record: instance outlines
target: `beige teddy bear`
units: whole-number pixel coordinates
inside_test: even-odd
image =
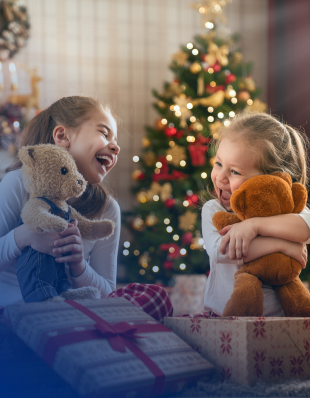
[[[22,147],[19,151],[19,158],[23,164],[22,169],[25,189],[29,192],[29,199],[22,210],[20,224],[24,223],[29,229],[37,233],[50,232],[60,232],[66,229],[70,220],[74,219],[78,220],[78,225],[82,238],[86,240],[95,240],[108,238],[114,231],[114,223],[110,220],[89,220],[65,202],[72,197],[79,197],[85,191],[87,183],[77,169],[75,161],[66,149],[50,144],[42,144]],[[84,298],[99,298],[100,294],[97,288],[87,287],[72,290],[64,270],[64,264],[57,263],[54,257],[34,250],[30,247],[26,247],[17,261],[17,266],[16,270],[23,297],[26,302],[41,301],[48,299],[58,300]]]

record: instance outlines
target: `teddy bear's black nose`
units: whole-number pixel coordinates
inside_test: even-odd
[[[79,185],[83,185],[83,181],[81,180],[79,180],[77,181]]]

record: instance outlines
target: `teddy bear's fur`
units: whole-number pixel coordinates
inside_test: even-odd
[[[262,316],[264,297],[262,290],[262,284],[273,286],[287,317],[310,317],[310,294],[299,278],[302,267],[296,260],[281,253],[273,253],[250,262],[242,266],[235,274],[234,290],[224,309],[222,316]],[[301,213],[307,202],[307,192],[302,184],[292,183],[291,177],[286,173],[276,173],[272,175],[264,175],[253,177],[246,181],[231,196],[231,207],[235,214],[230,214],[226,212],[216,212],[213,217],[213,223],[219,231],[226,226],[234,224],[253,217],[265,217],[293,213]]]
[[[51,214],[49,205],[38,197],[44,197],[50,200],[60,208],[66,212],[71,208],[71,218],[78,220],[78,225],[82,238],[86,240],[95,240],[108,238],[114,231],[114,223],[110,220],[89,220],[83,216],[65,201],[72,197],[80,197],[86,188],[87,183],[81,174],[78,172],[75,161],[66,149],[50,144],[39,144],[41,145],[28,146],[22,147],[19,151],[19,157],[22,163],[23,180],[25,188],[29,194],[29,199],[22,210],[21,214],[21,218],[24,224],[31,230],[37,233],[50,232],[61,232],[67,228],[69,222],[59,216]],[[90,287],[75,289],[70,289],[60,295],[65,299],[88,298],[100,298],[99,289]],[[53,300],[61,300],[61,298],[54,297]],[[63,266],[60,263],[56,266]]]

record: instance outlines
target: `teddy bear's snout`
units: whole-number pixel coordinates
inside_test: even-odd
[[[77,180],[77,181],[79,185],[83,185],[83,181],[81,180]]]

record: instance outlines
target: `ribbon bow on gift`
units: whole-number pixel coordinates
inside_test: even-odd
[[[137,328],[133,326],[126,322],[121,322],[117,324],[112,325],[105,322],[101,322],[94,325],[96,329],[100,331],[103,336],[108,340],[113,350],[121,352],[126,352],[126,347],[123,338],[135,339],[138,338],[144,338],[136,334]]]

